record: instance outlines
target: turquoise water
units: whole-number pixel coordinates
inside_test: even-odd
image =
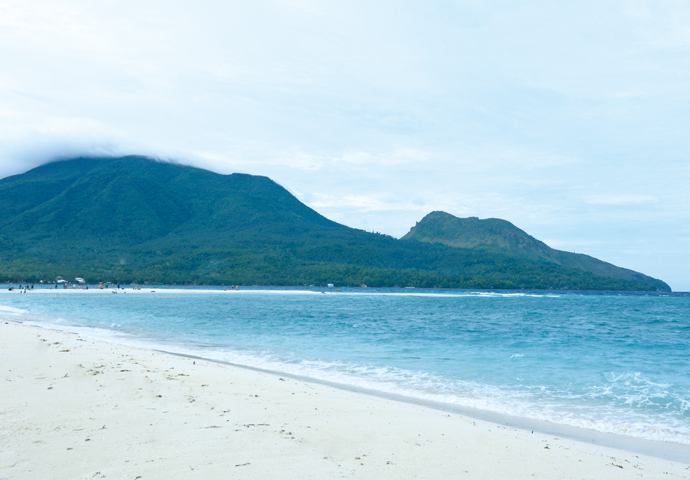
[[[56,292],[0,293],[0,318],[67,330],[126,343],[152,347],[421,399],[648,439],[690,444],[690,295],[651,295],[452,292],[361,289],[330,294],[304,291],[166,291],[158,288],[156,293]]]

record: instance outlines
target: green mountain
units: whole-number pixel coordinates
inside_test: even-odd
[[[633,282],[644,282],[653,284],[663,291],[669,287],[664,283],[635,271],[618,267],[587,255],[555,250],[525,232],[506,220],[492,218],[481,220],[476,217],[460,218],[441,211],[435,211],[426,216],[401,239],[446,245],[451,247],[505,253],[516,257],[551,263],[570,268],[584,270],[600,276],[615,278]]]
[[[80,158],[50,163],[25,173],[0,180],[0,280],[35,281],[43,279],[84,277],[87,281],[101,281],[194,284],[257,284],[290,285],[319,284],[472,288],[556,288],[606,290],[671,290],[662,282],[643,275],[625,277],[618,274],[618,268],[582,255],[593,262],[567,263],[552,256],[524,254],[499,244],[487,249],[485,244],[452,245],[429,235],[414,238],[419,225],[403,239],[352,229],[329,220],[300,202],[280,185],[265,177],[240,174],[222,175],[196,168],[133,156],[120,158]],[[599,264],[609,265],[610,270],[598,268]]]

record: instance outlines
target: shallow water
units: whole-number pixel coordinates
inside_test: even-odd
[[[277,289],[270,291],[166,291],[158,288],[156,293],[55,292],[3,293],[0,297],[0,318],[73,331],[130,344],[136,344],[421,399],[648,439],[690,444],[690,295],[556,294],[535,292],[526,294],[447,291],[352,289],[335,294]]]

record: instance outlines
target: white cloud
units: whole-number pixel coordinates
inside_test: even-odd
[[[603,194],[599,195],[591,195],[585,197],[585,202],[592,205],[634,205],[639,204],[654,203],[658,201],[656,197],[648,195],[630,194]]]
[[[346,209],[354,213],[383,212],[397,210],[408,211],[424,211],[424,200],[417,198],[396,198],[385,195],[346,195],[340,196],[336,194],[330,194],[317,192],[310,194],[310,199],[309,205],[316,209],[331,209],[329,208]]]
[[[428,152],[412,149],[399,149],[392,152],[377,154],[362,151],[349,153],[333,159],[334,162],[342,162],[357,165],[374,165],[387,167],[391,166],[409,164],[425,164],[430,161],[431,156]]]

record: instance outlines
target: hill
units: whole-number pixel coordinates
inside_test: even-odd
[[[473,288],[554,288],[620,290],[668,290],[664,283],[646,276],[624,278],[602,270],[596,272],[545,257],[519,254],[504,246],[453,245],[411,237],[401,240],[340,225],[315,212],[269,178],[242,174],[222,175],[193,167],[132,156],[119,158],[79,158],[46,164],[23,174],[1,179],[0,184],[0,280],[31,281],[81,276],[90,281],[213,284],[257,284],[294,285],[336,283],[340,285],[401,286]]]
[[[570,268],[583,270],[602,276],[621,279],[633,282],[648,282],[663,290],[669,287],[665,283],[629,269],[621,268],[587,255],[556,250],[536,239],[506,220],[491,218],[481,220],[475,217],[459,218],[441,211],[435,211],[426,216],[401,239],[406,240],[413,240],[421,242],[441,244],[457,248],[481,250],[488,252],[499,252],[517,257],[546,262]]]

